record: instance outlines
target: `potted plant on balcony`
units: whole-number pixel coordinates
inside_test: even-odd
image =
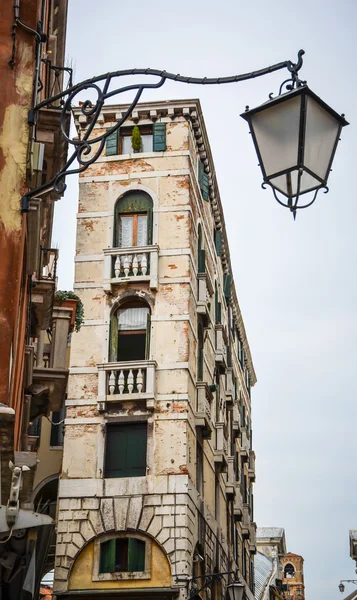
[[[72,291],[64,291],[58,290],[55,294],[54,300],[54,304],[73,309],[72,310],[71,325],[71,329],[77,332],[79,331],[84,320],[84,309],[83,304],[80,298]]]
[[[142,148],[142,140],[139,128],[135,124],[132,131],[131,142],[134,153],[140,152]]]

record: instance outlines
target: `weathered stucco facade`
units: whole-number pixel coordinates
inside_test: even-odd
[[[87,590],[88,599],[97,590],[125,594],[133,587],[141,594],[153,587],[156,595],[186,595],[186,585],[175,578],[238,569],[247,598],[253,598],[253,558],[255,551],[252,484],[255,478],[254,453],[251,447],[250,389],[256,379],[233,281],[221,203],[199,100],[140,104],[117,136],[113,136],[99,159],[80,178],[75,287],[85,306],[85,324],[72,341],[62,475],[59,488],[58,533],[54,590],[61,596],[71,597],[71,592]],[[105,542],[126,536],[145,542],[145,566],[140,569],[104,569],[101,560]],[[145,439],[145,468],[137,477],[132,474],[141,465],[124,464],[122,474],[116,472],[116,461],[124,461],[121,443],[128,431],[139,431],[142,423]],[[113,126],[128,107],[110,105],[104,109],[94,134]],[[145,152],[125,154],[127,130],[137,124],[141,130]],[[228,577],[206,591],[207,597],[222,597]],[[88,123],[79,107],[74,113],[79,136]],[[134,469],[128,477],[125,468]]]

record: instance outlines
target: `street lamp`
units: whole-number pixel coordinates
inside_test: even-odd
[[[243,596],[244,589],[244,585],[238,581],[235,581],[227,587],[227,589],[229,596],[229,600],[242,600]]]
[[[328,178],[342,128],[348,124],[344,117],[335,112],[302,82],[296,82],[297,87],[252,110],[247,109],[241,116],[248,122],[263,175],[263,185],[270,185],[277,201],[291,210],[295,218],[297,209],[305,208],[313,203],[319,190],[326,187]],[[298,205],[301,196],[309,192],[314,192],[312,199],[302,205]],[[278,198],[277,192],[282,194],[284,200]]]
[[[28,212],[30,199],[53,190],[60,195],[66,189],[65,180],[67,175],[81,173],[97,160],[103,151],[107,138],[118,130],[132,114],[145,89],[159,89],[167,80],[196,85],[220,85],[250,80],[286,68],[291,76],[282,83],[277,97],[252,110],[247,109],[242,116],[249,124],[263,176],[263,186],[268,185],[272,188],[275,199],[290,210],[295,218],[297,209],[306,208],[315,201],[318,191],[323,188],[328,192],[327,182],[342,127],[348,124],[344,117],[339,115],[309,89],[297,75],[302,66],[304,51],[300,49],[297,62],[285,61],[253,72],[229,77],[207,78],[188,77],[153,69],[132,69],[113,72],[97,76],[74,85],[70,84],[66,90],[42,101],[29,111],[28,124],[35,127],[40,109],[47,107],[60,112],[60,134],[73,150],[63,168],[49,181],[27,192],[22,199],[22,212]],[[136,92],[134,98],[128,109],[115,125],[100,135],[94,135],[93,131],[106,100],[130,91]],[[96,94],[96,100],[85,100],[80,107],[86,126],[79,140],[77,136],[71,138],[68,132],[68,116],[77,95],[89,90]],[[140,83],[112,88],[114,82],[128,76],[154,76],[160,79],[153,83]],[[300,197],[308,192],[314,193],[312,200],[304,204],[298,204]],[[55,76],[59,77],[61,73],[55,71]],[[73,169],[76,160],[79,166]],[[288,91],[283,93],[284,85]],[[283,194],[281,199],[277,193]]]
[[[341,580],[339,586],[339,590],[342,594],[345,590],[345,586],[343,582],[352,583],[357,585],[357,580]]]

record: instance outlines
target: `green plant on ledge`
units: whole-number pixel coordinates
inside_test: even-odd
[[[72,299],[77,300],[74,328],[76,332],[79,332],[84,321],[84,309],[83,304],[80,298],[72,291],[65,291],[57,290],[54,297],[55,299],[55,303],[62,304],[65,300]]]
[[[138,126],[134,126],[132,132],[131,141],[132,147],[134,152],[140,152],[142,148],[142,140],[140,132]]]

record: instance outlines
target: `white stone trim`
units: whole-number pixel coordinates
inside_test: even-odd
[[[156,367],[156,371],[165,370],[176,370],[189,369],[189,363],[187,362],[176,362],[174,363],[162,363]]]
[[[72,374],[97,374],[98,372],[97,367],[93,367],[77,366],[79,367],[74,366],[69,368],[69,373]]]
[[[103,261],[104,257],[104,254],[79,254],[74,258],[75,263],[84,262],[90,262]]]
[[[95,398],[91,399],[66,399],[65,402],[65,406],[96,406],[97,404],[97,400],[98,399]]]
[[[103,287],[103,283],[102,281],[100,282],[80,283],[75,283],[74,285],[74,289],[102,289]]]
[[[126,154],[122,154],[106,156],[102,154],[100,156],[96,161],[96,163],[115,162],[119,162],[123,161],[139,159],[158,158],[169,158],[174,157],[189,156],[189,150],[173,150],[175,151],[143,152]],[[146,121],[149,123],[151,121]],[[141,121],[144,123],[144,120]]]
[[[82,177],[79,180],[79,184],[84,183],[100,182],[111,181],[122,181],[135,180],[147,178],[155,178],[171,176],[181,176],[190,175],[190,169],[179,169],[175,170],[147,171],[137,171],[133,173],[122,175],[118,174],[114,175],[92,176]]]
[[[162,277],[164,278],[159,278],[159,283],[160,285],[164,284],[177,283],[185,283],[190,284],[191,282],[191,278],[189,277],[172,277],[168,278]]]
[[[155,322],[176,321],[190,321],[190,317],[189,313],[185,313],[187,314],[183,314],[171,315],[173,314],[167,315],[162,315],[152,316],[151,318],[151,322]]]
[[[190,399],[189,395],[185,393],[169,394],[161,394],[157,393],[156,396],[158,401],[166,401],[185,400],[189,401]]]
[[[93,218],[107,217],[109,213],[106,211],[97,211],[99,212],[92,211],[87,212],[83,211],[76,214],[76,218],[78,219]]]

